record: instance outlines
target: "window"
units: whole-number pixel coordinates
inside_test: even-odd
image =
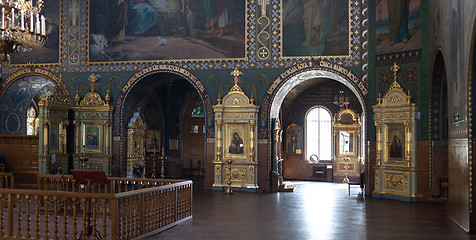
[[[205,111],[203,106],[199,106],[192,111],[192,116],[193,118],[200,117],[205,117]]]
[[[306,159],[311,159],[312,154],[314,160],[316,155],[318,160],[332,160],[332,117],[329,111],[323,107],[319,106],[310,109],[306,116]]]
[[[37,135],[38,124],[39,120],[40,119],[36,118],[36,112],[34,108],[32,107],[31,106],[27,113],[27,135]]]

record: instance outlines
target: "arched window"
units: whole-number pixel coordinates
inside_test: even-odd
[[[332,118],[331,114],[328,109],[321,106],[317,106],[310,109],[306,115],[306,127],[305,131],[306,135],[306,159],[311,159],[311,155],[313,163],[317,160],[332,160]]]
[[[36,117],[36,112],[34,108],[35,107],[30,107],[30,108],[27,113],[27,135],[37,135],[38,123],[39,119],[37,118]]]

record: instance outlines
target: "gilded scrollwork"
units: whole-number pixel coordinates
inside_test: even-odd
[[[68,89],[60,85],[56,85],[53,89],[52,92],[44,96],[41,101],[48,104],[69,105],[67,106],[71,105],[71,97],[69,92]]]
[[[249,166],[249,170],[250,180],[253,181],[254,175],[254,166]]]
[[[103,119],[108,118],[108,113],[102,112],[84,112],[80,114],[81,118],[100,119]]]
[[[216,165],[215,170],[215,174],[217,178],[221,178],[221,166],[220,165]]]
[[[107,104],[105,102],[98,93],[94,92],[89,92],[85,97],[84,99],[80,101],[80,105],[83,106],[103,106]]]
[[[245,104],[245,102],[242,98],[236,97],[231,98],[228,102],[230,104],[234,105]]]
[[[245,113],[225,113],[224,116],[226,118],[248,118],[249,116],[249,114]]]
[[[397,173],[385,173],[385,188],[399,190],[404,190],[405,188],[405,184],[406,182],[408,186],[407,180],[404,180],[409,178],[405,176],[407,174]]]
[[[375,172],[375,182],[377,189],[380,184],[380,172],[381,171],[377,170]]]
[[[231,180],[234,181],[246,181],[247,177],[246,169],[242,168],[233,168],[231,172]]]

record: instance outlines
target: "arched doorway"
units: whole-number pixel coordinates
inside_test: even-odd
[[[196,168],[200,158],[201,175],[205,174],[207,159],[205,158],[207,137],[213,137],[213,126],[205,124],[207,120],[212,119],[211,102],[205,88],[197,78],[186,70],[171,65],[158,65],[141,71],[135,75],[128,81],[118,97],[116,104],[116,118],[114,132],[114,145],[113,150],[116,155],[114,161],[117,165],[116,174],[124,175],[126,168],[125,164],[127,157],[126,125],[135,112],[139,112],[147,127],[146,132],[154,131],[160,134],[160,150],[155,153],[159,156],[154,156],[154,151],[146,150],[146,177],[159,176],[163,174],[168,178],[180,178],[184,176],[184,171],[191,167]],[[200,106],[203,112],[200,116],[200,124],[193,125],[193,130],[201,133],[198,140],[193,142],[202,143],[200,149],[196,149],[197,146],[187,144],[192,140],[189,133],[193,121],[190,121],[192,112]],[[162,154],[167,157],[164,168],[162,172],[162,162],[159,158]],[[200,156],[193,155],[194,159],[190,160],[190,155],[193,151]]]
[[[205,111],[202,103],[200,100],[198,95],[195,95],[187,105],[183,114],[183,148],[184,170],[184,176],[187,177],[204,176],[205,162]]]
[[[430,127],[431,153],[430,192],[433,197],[447,199],[449,194],[448,183],[448,111],[448,92],[446,72],[444,58],[442,52],[438,50],[435,57],[433,64],[431,87],[430,96],[431,101],[430,110]]]
[[[294,153],[290,154],[286,153],[287,144],[286,129],[290,126],[298,125],[302,129],[303,135],[312,133],[307,133],[306,126],[304,122],[306,114],[309,110],[320,106],[331,114],[332,118],[342,108],[334,103],[342,90],[344,93],[344,97],[351,103],[348,107],[358,113],[361,117],[362,128],[359,140],[360,144],[359,150],[362,169],[365,169],[365,146],[366,102],[365,98],[367,93],[366,87],[356,87],[357,81],[352,81],[348,76],[353,76],[353,74],[342,75],[338,72],[329,70],[321,65],[321,67],[308,68],[291,75],[279,86],[276,89],[270,98],[269,117],[273,123],[277,118],[282,125],[283,133],[282,140],[283,142],[282,147],[285,157],[282,163],[284,177],[292,179],[315,180],[313,174],[314,169],[312,159],[308,159],[303,148],[301,154]],[[277,163],[273,162],[271,164],[272,171],[276,171]],[[332,159],[327,159],[328,163],[332,166]],[[342,182],[342,179],[335,179],[336,182]],[[332,176],[326,181],[333,181]],[[305,142],[301,145],[305,148],[306,144]],[[331,152],[336,149],[332,147]],[[329,130],[332,135],[332,128]],[[275,159],[276,155],[270,158]],[[272,133],[272,128],[268,130]],[[330,145],[334,146],[334,142]]]

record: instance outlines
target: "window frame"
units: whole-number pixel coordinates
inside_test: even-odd
[[[333,115],[331,111],[326,107],[321,105],[316,105],[310,108],[309,108],[305,115],[304,124],[304,134],[305,154],[304,159],[305,157],[306,162],[310,162],[310,158],[311,154],[309,145],[308,136],[309,129],[308,118],[309,114],[315,109],[322,109],[329,114],[330,120],[329,124],[330,126],[330,132],[329,130],[330,135],[329,138],[331,143],[330,144],[331,148],[330,153],[330,159],[321,159],[321,155],[319,150],[318,157],[318,162],[332,162],[333,158],[334,148],[333,119]],[[320,118],[317,120],[320,121]],[[316,162],[312,162],[310,163],[314,163]]]

